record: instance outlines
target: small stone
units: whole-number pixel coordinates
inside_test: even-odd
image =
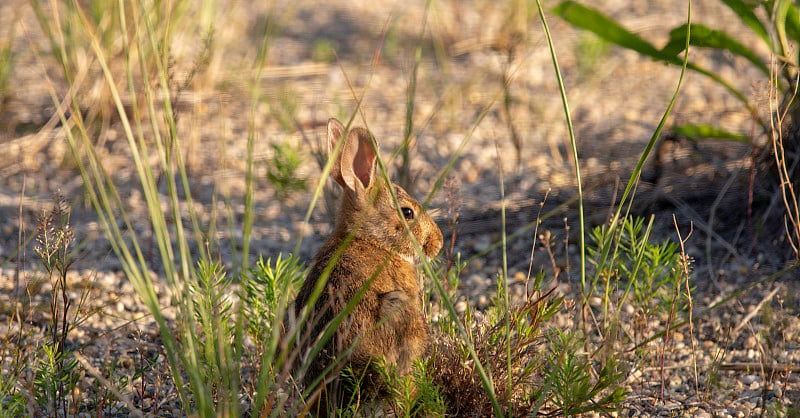
[[[468,304],[464,301],[460,301],[456,303],[455,308],[456,312],[460,314],[463,314],[467,309]]]
[[[469,263],[468,268],[472,271],[479,271],[483,268],[484,264],[482,260],[478,258],[475,258]]]
[[[748,336],[745,341],[744,343],[744,347],[748,349],[752,349],[756,346],[757,342],[756,338],[753,336]]]
[[[745,386],[750,385],[758,380],[758,377],[754,375],[744,375],[740,380]]]

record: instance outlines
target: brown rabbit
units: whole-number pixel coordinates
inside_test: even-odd
[[[376,174],[377,160],[377,141],[374,145],[366,128],[356,127],[345,134],[345,128],[337,119],[329,119],[327,137],[329,158],[333,158],[331,175],[343,189],[341,205],[334,232],[316,255],[295,302],[294,315],[299,318],[315,293],[319,293],[301,334],[308,337],[300,340],[301,348],[310,349],[338,314],[344,311],[351,300],[361,295],[354,307],[339,325],[331,338],[314,358],[304,359],[311,351],[302,352],[299,361],[310,361],[303,379],[307,386],[322,376],[326,384],[316,406],[325,410],[332,399],[332,388],[338,385],[337,376],[342,367],[350,366],[370,392],[380,391],[381,380],[371,367],[378,361],[402,375],[410,371],[413,361],[421,356],[426,349],[428,338],[414,263],[417,253],[403,221],[402,216],[427,257],[433,257],[440,251],[443,241],[442,232],[417,201],[396,184],[391,185],[399,203],[399,211],[385,181]],[[346,359],[340,367],[325,371],[338,357]],[[339,393],[340,400],[353,394],[352,388]],[[334,156],[337,144],[341,141],[341,150]]]

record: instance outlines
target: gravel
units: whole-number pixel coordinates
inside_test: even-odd
[[[574,302],[580,294],[574,179],[559,96],[547,48],[536,20],[529,26],[530,46],[515,64],[513,119],[524,145],[518,156],[511,144],[506,115],[496,105],[476,128],[477,115],[501,88],[503,56],[488,46],[503,13],[479,4],[470,6],[444,5],[431,23],[434,33],[453,50],[470,47],[438,64],[427,52],[419,70],[412,169],[415,195],[422,198],[464,140],[470,141],[431,203],[449,244],[449,210],[460,211],[454,250],[468,262],[461,277],[456,312],[489,307],[503,265],[500,248],[500,169],[504,172],[508,232],[532,225],[540,214],[546,214],[536,237],[530,227],[508,241],[509,291],[515,300],[525,297],[527,271],[543,269],[559,294]],[[744,219],[747,184],[736,178],[749,167],[749,147],[711,141],[699,144],[673,143],[662,182],[655,186],[643,184],[637,198],[645,204],[642,215],[656,214],[654,239],[675,239],[674,213],[682,232],[697,224],[686,248],[693,259],[694,328],[680,328],[669,339],[652,342],[643,355],[621,354],[630,366],[625,384],[628,394],[617,416],[685,416],[744,417],[776,414],[780,407],[800,408],[800,329],[797,270],[761,285],[757,282],[784,267],[788,248],[780,234],[755,245],[721,214],[712,235],[703,229],[711,202],[729,178],[736,184],[726,199],[734,221]],[[69,277],[70,294],[77,299],[86,290],[86,322],[70,334],[70,342],[98,369],[113,358],[134,387],[143,382],[132,373],[143,358],[156,359],[144,394],[129,393],[146,412],[180,416],[176,400],[161,404],[171,390],[158,329],[128,281],[84,195],[77,171],[70,166],[63,128],[47,123],[54,114],[38,63],[28,47],[42,38],[31,9],[19,7],[19,21],[29,32],[15,41],[14,92],[0,108],[0,147],[7,156],[0,163],[0,261],[0,333],[11,336],[19,325],[13,314],[25,299],[35,308],[24,322],[44,333],[51,287],[32,252],[37,216],[49,206],[57,189],[70,201],[79,254]],[[332,39],[348,77],[359,89],[366,84],[374,48],[386,18],[392,13],[396,51],[387,50],[372,76],[362,112],[387,158],[403,139],[407,82],[424,2],[376,6],[372,1],[306,3],[286,11],[285,32],[276,36],[262,84],[268,101],[288,92],[296,96],[300,131],[285,133],[267,104],[257,107],[254,121],[257,134],[254,226],[250,260],[294,251],[300,236],[299,256],[308,262],[331,229],[331,211],[324,202],[317,205],[308,223],[303,222],[321,171],[315,159],[326,118],[352,112],[355,105],[340,68],[335,62],[312,62],[311,45],[317,39]],[[611,47],[590,74],[579,72],[580,44],[587,39],[557,18],[550,16],[575,122],[587,196],[588,226],[603,224],[610,207],[662,114],[677,82],[677,70]],[[241,243],[246,146],[250,97],[239,69],[248,67],[257,37],[246,38],[266,15],[261,5],[234,6],[219,18],[234,23],[218,27],[216,42],[225,46],[213,83],[197,83],[181,103],[178,131],[182,136],[199,218],[207,223],[216,211],[220,258],[227,266],[235,263],[230,243]],[[118,121],[113,121],[97,140],[143,243],[163,307],[171,304],[156,258],[144,202]],[[674,114],[674,122],[718,122],[728,129],[750,132],[747,113],[722,90],[696,74],[688,75]],[[653,42],[664,42],[667,29],[680,24],[686,11],[683,2],[651,1],[645,11],[637,2],[606,0],[594,4]],[[273,156],[269,143],[295,143],[304,159],[298,173],[308,179],[309,188],[280,200],[264,173]],[[714,62],[721,57],[698,55],[748,92],[756,75],[744,62]],[[692,11],[699,20],[736,29],[739,24],[722,6],[705,2]],[[571,328],[578,322],[574,309],[567,309],[554,319],[554,327]],[[20,3],[14,0],[0,4],[0,28]],[[637,313],[634,305],[623,304],[620,313],[632,330]],[[666,318],[651,317],[646,330],[664,330]],[[748,290],[707,313],[707,308],[751,284]],[[176,62],[191,62],[186,44],[176,50]],[[445,97],[439,86],[449,83],[461,93]],[[110,416],[126,409],[121,402],[106,407]],[[226,226],[228,212],[234,215],[233,231]],[[20,223],[24,251],[18,256]],[[599,308],[601,299],[592,297],[588,304]],[[553,242],[550,254],[540,241]],[[448,13],[460,13],[459,26]]]

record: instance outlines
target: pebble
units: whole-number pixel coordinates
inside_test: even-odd
[[[750,349],[756,347],[757,341],[755,337],[751,335],[746,338],[744,343],[744,347]]]
[[[750,385],[757,381],[758,380],[760,380],[757,376],[749,374],[741,377],[741,382],[745,385]]]
[[[458,301],[455,305],[455,309],[457,313],[462,314],[466,311],[468,306],[467,302],[462,300],[463,301]]]

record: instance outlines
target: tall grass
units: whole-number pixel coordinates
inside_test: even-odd
[[[92,205],[126,276],[157,324],[182,413],[194,416],[273,416],[314,414],[312,401],[326,386],[321,380],[304,387],[300,382],[308,364],[302,360],[319,352],[359,299],[355,297],[315,343],[300,330],[308,315],[294,319],[290,305],[305,269],[295,256],[269,255],[250,265],[250,244],[256,212],[256,150],[259,139],[255,121],[262,98],[262,74],[282,17],[272,14],[261,36],[258,52],[246,78],[250,101],[246,151],[241,243],[231,243],[232,252],[241,247],[231,266],[223,266],[208,245],[215,220],[204,226],[193,198],[175,95],[188,80],[174,81],[171,50],[177,30],[211,19],[219,6],[215,3],[126,1],[52,4],[50,8],[32,0],[39,22],[61,71],[68,92],[59,92],[60,80],[46,79],[70,149]],[[417,362],[413,375],[399,378],[385,371],[394,392],[390,399],[379,405],[403,416],[445,415],[479,411],[484,415],[515,416],[543,413],[571,415],[593,411],[605,413],[616,408],[624,396],[620,350],[598,355],[601,347],[619,347],[621,336],[609,331],[620,322],[617,307],[629,300],[648,308],[654,289],[681,284],[658,269],[661,262],[674,263],[675,246],[650,243],[650,228],[626,215],[641,169],[670,113],[684,77],[682,73],[670,103],[631,176],[610,225],[595,231],[591,244],[584,229],[582,180],[576,140],[555,46],[541,3],[536,4],[548,43],[569,132],[576,182],[580,250],[581,316],[586,319],[591,295],[604,296],[601,329],[555,329],[551,321],[557,313],[573,313],[562,296],[555,295],[544,271],[527,278],[523,301],[510,300],[507,241],[521,232],[507,233],[504,171],[500,167],[501,215],[500,221],[502,268],[497,277],[497,296],[480,322],[469,308],[463,316],[456,311],[456,289],[463,265],[458,255],[444,263],[424,261],[419,269],[427,280],[427,300],[437,300],[444,313],[434,324],[432,355]],[[81,95],[83,85],[93,72],[108,94],[107,111],[121,127],[136,174],[136,185],[145,200],[158,260],[150,260],[142,249],[147,235],[137,235],[131,213],[97,142],[97,120],[85,117],[85,108],[104,105]],[[486,116],[508,101],[513,76],[526,63],[522,60],[504,71],[503,83],[483,105],[460,143],[437,177],[424,205],[442,188]],[[396,157],[408,179],[418,85],[427,21],[422,21],[408,86],[404,143],[388,161],[377,160],[382,181],[389,181],[387,169]],[[366,414],[373,410],[358,399],[333,406],[332,413],[349,415]],[[308,223],[333,165],[326,163],[304,219]],[[349,127],[356,120],[371,79],[360,92],[350,87],[356,106],[346,123]],[[603,281],[608,270],[629,272],[628,281]],[[274,182],[293,181],[292,169],[279,170]],[[687,69],[691,25],[687,25],[683,70]],[[371,70],[379,64],[383,38],[376,47]],[[344,356],[331,365],[331,371],[347,368]],[[162,307],[159,296],[167,291],[171,305]],[[620,296],[612,297],[613,286],[627,286]],[[594,275],[587,271],[587,254],[593,259]],[[606,338],[598,345],[588,337],[596,334]],[[17,403],[7,403],[9,411],[21,411]],[[153,281],[150,271],[154,265],[160,281]],[[189,74],[202,72],[199,61]],[[203,28],[202,33],[213,33],[213,27]],[[7,393],[1,378],[0,393]],[[214,48],[210,40],[202,48]]]

